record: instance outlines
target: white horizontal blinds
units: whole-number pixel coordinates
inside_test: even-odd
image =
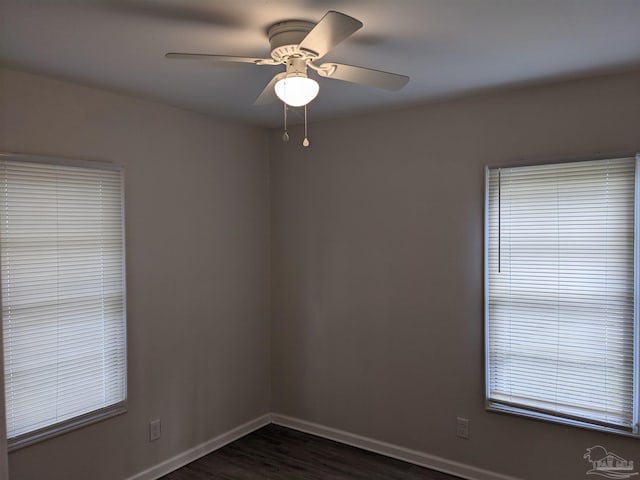
[[[554,415],[587,420],[599,424],[630,428],[635,424],[634,403],[634,256],[635,158],[495,169],[488,170],[488,397],[495,402],[536,410]]]
[[[8,437],[13,438],[121,402],[125,399],[125,323],[122,171],[4,160],[0,164],[0,246],[6,408]]]

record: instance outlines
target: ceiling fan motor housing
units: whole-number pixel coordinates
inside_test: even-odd
[[[300,50],[298,46],[316,24],[303,21],[287,21],[275,24],[268,29],[268,34],[271,50],[271,56],[275,61],[286,63],[288,59],[292,57],[308,59],[312,60],[317,57],[317,53],[306,50]]]

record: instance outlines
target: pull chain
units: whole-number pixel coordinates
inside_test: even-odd
[[[289,142],[289,136],[287,130],[287,112],[288,108],[286,103],[283,102],[284,110],[284,132],[282,136],[282,140],[285,142]]]
[[[304,139],[302,143],[303,147],[308,147],[310,144],[307,134],[307,105],[305,105],[304,108]]]

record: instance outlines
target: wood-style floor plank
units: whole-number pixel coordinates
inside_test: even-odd
[[[161,480],[457,480],[457,478],[377,454],[272,424],[264,427],[161,478]]]

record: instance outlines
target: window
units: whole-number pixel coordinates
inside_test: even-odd
[[[104,164],[65,162],[13,155],[0,155],[0,250],[4,363],[7,430],[10,448],[15,448],[124,411],[126,380],[123,198],[123,174],[119,167]]]
[[[637,272],[636,239],[636,158],[616,159],[487,169],[485,240],[486,396],[489,409],[637,436],[638,429],[636,279]]]

